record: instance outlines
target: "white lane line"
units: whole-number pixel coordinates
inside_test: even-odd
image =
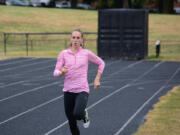
[[[111,64],[115,64],[123,61],[119,60],[116,60],[118,61],[113,61],[113,62],[106,64],[105,62],[105,69],[109,66],[113,65]],[[89,74],[93,73],[95,70],[98,70],[96,69],[94,70],[88,71]],[[89,68],[89,67],[88,66],[88,68]]]
[[[102,81],[106,80],[107,79],[108,79],[114,75],[119,73],[129,68],[131,68],[136,65],[144,61],[139,61],[128,65],[125,67],[124,67],[120,70],[111,74],[106,77],[103,77]],[[94,83],[93,82],[88,85],[91,86],[94,84]]]
[[[122,60],[116,60],[116,61],[114,61],[108,64],[109,67],[110,65],[115,64],[123,61]],[[106,63],[105,63],[106,64]],[[107,66],[107,65],[106,66]]]
[[[34,110],[38,108],[42,107],[42,105],[47,105],[45,104],[49,103],[49,101],[47,102],[42,104],[34,107],[30,109],[29,109],[26,111],[16,115],[8,119],[3,121],[4,122],[0,122],[0,125],[5,123],[18,117],[23,115],[24,114]],[[55,99],[49,100],[53,102],[54,101],[58,99],[58,98]],[[91,86],[94,84],[92,83],[89,85]],[[32,91],[33,90],[34,92],[35,89],[30,90]],[[26,92],[31,92],[29,90]],[[55,82],[56,85],[58,82]],[[63,95],[60,96],[63,97]],[[53,82],[53,84],[54,84],[54,83]],[[48,86],[49,86],[49,85],[48,84]],[[42,87],[41,86],[41,88],[42,88]],[[36,87],[36,89],[37,89],[37,88]],[[22,94],[22,93],[21,92],[21,94]],[[19,94],[18,93],[18,95],[19,95]]]
[[[88,110],[92,108],[98,104],[109,98],[115,94],[128,87],[129,87],[129,84],[127,84],[122,87],[114,91],[108,95],[102,98],[93,104],[91,105],[87,108]]]
[[[12,120],[21,116],[27,113],[39,108],[46,105],[51,102],[53,102],[59,99],[60,98],[64,97],[63,96],[62,94],[59,98],[58,97],[46,102],[32,108],[27,110],[28,111],[23,112],[12,117],[1,122],[0,121],[0,125],[1,125]],[[93,83],[92,83],[89,85],[93,85]],[[57,81],[56,83],[58,83]],[[62,125],[64,125],[63,123]]]
[[[49,135],[59,129],[67,124],[68,124],[68,120],[67,120],[58,126],[49,131],[44,134],[45,135]]]
[[[0,82],[1,87],[2,85],[6,85],[4,83]]]
[[[47,101],[46,103],[44,103],[40,105],[39,105],[27,110],[28,111],[23,112],[12,117],[1,122],[0,121],[0,125],[5,123],[9,121],[19,117],[25,114],[38,108],[42,107],[43,104],[43,106],[47,104]],[[27,93],[37,90],[37,88],[34,89],[30,90],[29,90],[26,92],[19,93],[15,95],[9,97],[8,99],[21,95]],[[51,99],[53,100],[49,100],[52,101],[52,102],[58,99]],[[94,84],[92,83],[89,85],[91,86]],[[7,100],[7,98],[6,98],[3,100],[1,101]],[[59,82],[55,82],[56,84]],[[60,96],[63,97],[63,96],[64,95]],[[40,88],[42,88],[41,86]],[[49,103],[49,101],[48,102]]]
[[[127,84],[125,85],[119,89],[116,90],[110,94],[102,98],[93,104],[91,105],[87,108],[88,110],[92,108],[98,104],[109,98],[115,94],[128,87],[130,85]],[[67,119],[66,121],[54,128],[45,133],[44,135],[49,135],[55,131],[59,129],[68,123]]]
[[[22,60],[18,61],[15,61],[7,63],[1,64],[0,65],[1,66],[12,64],[20,63],[28,61],[31,61],[35,59],[41,59],[39,58],[31,58],[29,59]]]
[[[1,125],[10,121],[23,115],[30,112],[35,110],[46,105],[59,99],[63,97],[63,95],[62,95],[58,97],[46,102],[32,108],[27,110],[27,111],[21,113],[7,119],[1,122],[0,121],[0,125]],[[35,89],[29,90],[26,92],[19,93],[8,98],[6,98],[2,100],[0,100],[1,101],[3,101],[17,96],[27,93],[31,92],[35,90],[37,90],[37,88]],[[54,83],[57,84],[57,83],[58,82]],[[20,81],[23,82],[25,81]],[[50,86],[49,84],[48,86]],[[42,88],[41,86],[40,88]]]
[[[0,102],[1,102],[14,98],[28,93],[36,91],[43,88],[48,87],[52,85],[55,85],[59,83],[59,81],[57,82],[55,82],[48,84],[38,87],[25,91],[11,96],[1,99],[0,98]]]
[[[125,70],[134,66],[143,62],[143,60],[140,61],[136,62],[135,62],[124,67],[120,70],[111,74],[110,74],[107,76],[103,77],[102,81],[103,79],[103,81],[110,78],[115,75],[119,73],[124,71]],[[90,85],[92,84],[91,82]]]
[[[159,62],[161,63],[157,63],[157,64],[152,67],[154,68],[152,68],[143,74],[143,76],[144,76],[159,66],[165,62]],[[133,80],[131,84],[135,83],[136,81],[142,78],[142,76],[139,76],[137,79]]]
[[[30,71],[20,74],[7,75],[3,77],[7,77],[16,76],[18,77],[30,72],[38,71],[39,70],[43,70],[47,68],[49,68],[54,66],[56,65],[50,65],[52,66],[43,67]],[[17,83],[15,82],[8,84],[9,85],[0,86],[0,89],[2,86],[2,88],[14,85],[19,84],[23,82],[27,82],[35,79],[30,79],[32,80],[27,80],[20,82],[18,81]],[[121,62],[120,59],[119,61],[115,61],[111,63],[106,65],[106,67],[111,65],[115,63]],[[38,78],[44,77],[42,76],[38,76]],[[92,71],[94,71],[93,69]],[[37,79],[37,78],[36,77],[36,79]]]
[[[34,63],[29,64],[21,65],[17,67],[8,68],[0,70],[0,72],[6,71],[19,68],[24,67],[30,66],[42,63],[46,63],[50,61],[54,61],[54,59],[49,59],[51,60],[42,61]]]
[[[136,116],[136,115],[140,113],[143,108],[148,104],[149,104],[150,101],[158,94],[163,90],[166,86],[173,78],[180,70],[180,68],[178,68],[175,72],[169,79],[170,80],[167,80],[165,84],[156,92],[140,107],[139,108],[125,123],[124,124],[114,135],[119,135],[126,127]]]
[[[39,82],[42,77],[44,79],[46,77],[50,77],[52,73],[49,74],[40,76],[32,78],[32,79],[22,81],[12,82],[14,83],[5,84],[3,83],[0,87],[1,88],[3,88],[15,85],[23,83],[26,83],[31,81],[35,81],[38,80]]]
[[[131,86],[131,84],[140,78],[141,78],[149,73],[154,69],[158,67],[160,64],[159,63],[155,65],[143,74],[129,83],[119,89],[116,90],[110,94],[104,97],[96,103],[95,103],[92,105],[88,107],[91,108],[98,104],[99,103],[112,96],[122,90],[126,88]],[[163,63],[162,61],[161,63]]]
[[[143,60],[130,64],[126,67],[125,67],[121,70],[113,73],[106,78],[108,78],[114,75],[118,74],[118,73],[123,71],[136,65],[143,62]]]
[[[21,113],[7,119],[1,122],[0,123],[0,127],[3,123],[4,124],[8,122],[21,116],[33,111],[46,105],[60,99],[64,96],[62,95],[61,95],[57,97],[43,103],[36,106]]]
[[[92,108],[98,104],[109,98],[115,94],[125,89],[126,88],[131,86],[131,83],[135,82],[134,81],[130,82],[129,84],[127,84],[120,88],[116,90],[104,97],[99,100],[93,104],[91,105],[87,108],[88,110]],[[55,131],[59,129],[68,123],[68,121],[66,121],[64,122],[58,126],[50,130],[43,135],[49,135]],[[157,68],[160,64],[158,63],[155,65],[139,77],[134,80],[136,80],[143,77],[143,76],[152,71],[152,69],[153,69]],[[161,62],[162,65],[163,62]],[[93,84],[92,82],[91,85]],[[134,65],[136,65],[135,63]]]
[[[21,73],[19,74],[20,73],[14,74],[6,75],[2,76],[6,78],[8,77],[12,77],[14,76],[18,77],[28,73],[40,70],[45,70],[43,69],[49,68],[54,66],[56,65],[50,65],[52,66],[48,66],[35,69]]]
[[[119,91],[115,90],[117,91],[115,91],[112,93],[102,98],[93,104],[91,105],[87,108],[88,110],[92,108],[103,101],[107,99],[113,95],[123,89],[129,86],[128,85],[128,84],[124,86],[119,89],[118,88]],[[61,124],[54,128],[45,133],[44,135],[49,135],[62,127],[68,123],[68,120],[65,121]]]
[[[0,88],[3,88],[14,85],[24,83],[26,81],[20,81],[16,82],[10,83],[6,85],[0,86]]]
[[[167,80],[158,80],[154,81],[156,80],[150,80],[152,81],[147,81],[136,83],[131,84],[131,86],[135,86],[147,84],[151,84],[154,83],[152,84],[156,83],[163,82]]]

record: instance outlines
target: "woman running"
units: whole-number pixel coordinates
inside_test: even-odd
[[[64,86],[63,90],[64,94],[64,101],[65,113],[68,119],[69,124],[72,135],[80,135],[80,133],[79,129],[77,125],[77,120],[82,120],[84,128],[88,128],[90,123],[90,121],[86,107],[87,106],[89,91],[89,87],[87,79],[88,66],[88,62],[92,62],[98,65],[98,69],[97,74],[94,80],[94,89],[100,87],[100,81],[101,75],[104,69],[105,65],[104,61],[89,50],[85,49],[82,48],[83,37],[83,33],[79,29],[75,29],[77,30],[72,31],[71,38],[71,43],[69,48],[65,50],[64,50],[59,54],[54,72],[54,76],[61,76],[65,75]]]

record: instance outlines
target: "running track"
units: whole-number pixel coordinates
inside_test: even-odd
[[[90,128],[84,129],[81,122],[78,123],[81,131],[81,135],[130,135],[135,132],[140,125],[145,121],[144,117],[157,101],[159,97],[167,93],[167,91],[180,84],[180,62],[163,62],[139,61],[105,60],[106,66],[101,81],[102,86],[96,90],[93,90],[93,80],[96,74],[97,66],[93,64],[89,64],[88,80],[90,85],[91,91],[89,98],[88,105],[89,114],[91,119],[91,123]],[[57,59],[24,58],[13,58],[15,59],[0,60],[0,134],[3,135],[70,135],[68,124],[64,113],[63,100],[63,94],[62,90],[63,84],[63,78],[54,78],[52,74]]]

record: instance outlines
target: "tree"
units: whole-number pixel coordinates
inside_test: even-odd
[[[116,8],[129,8],[129,4],[131,4],[129,2],[131,1],[129,0],[114,0],[113,7]]]
[[[144,0],[131,0],[131,8],[143,8],[144,6]]]
[[[113,0],[113,8],[142,8],[143,6],[144,0]]]
[[[123,1],[125,0],[114,0],[113,7],[114,8],[122,8],[123,6]]]
[[[174,1],[175,0],[157,0],[157,4],[156,2],[159,12],[162,13],[173,13],[174,12],[173,9],[174,5],[173,7]]]
[[[71,6],[72,8],[76,8],[77,2],[77,0],[71,0]]]
[[[103,8],[101,9],[105,8],[108,8],[108,0],[97,0],[98,4],[98,8]]]
[[[90,4],[96,0],[84,0],[84,3]]]
[[[129,4],[130,0],[123,0],[123,8],[129,8]]]
[[[151,5],[152,7],[152,4],[154,8],[158,9],[158,12],[161,13],[173,13],[174,12],[173,7],[174,9],[174,2],[178,1],[176,0],[145,0],[146,5]]]

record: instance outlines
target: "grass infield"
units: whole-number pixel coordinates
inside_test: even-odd
[[[147,121],[142,125],[134,135],[180,135],[180,95],[180,87],[175,87],[173,90],[168,92],[166,96],[161,97],[159,103],[158,103],[154,105],[154,109],[150,111],[146,117]]]
[[[6,48],[10,50],[5,57],[3,51],[3,32],[69,32],[76,28],[79,28],[87,32],[97,32],[98,26],[98,10],[80,10],[70,9],[48,8],[21,7],[15,6],[2,6],[1,4],[0,9],[0,59],[12,57],[26,57],[25,47],[19,44],[18,45],[14,44],[10,44]],[[180,19],[180,15],[171,15],[153,14],[149,14],[149,33],[148,60],[157,60],[176,61],[180,61],[180,44],[178,40],[180,39],[180,24],[179,26]],[[63,49],[60,42],[58,44],[52,45],[41,45],[29,53],[29,57],[57,57],[58,53]],[[162,40],[161,54],[159,58],[155,57],[155,40]],[[97,53],[96,48],[96,41],[90,43],[88,42],[86,47],[91,50],[95,53]],[[96,36],[92,38],[98,38]],[[165,42],[169,40],[171,42]],[[25,40],[23,44],[25,45]],[[14,37],[15,39],[18,37]],[[12,49],[16,48],[16,50]]]

